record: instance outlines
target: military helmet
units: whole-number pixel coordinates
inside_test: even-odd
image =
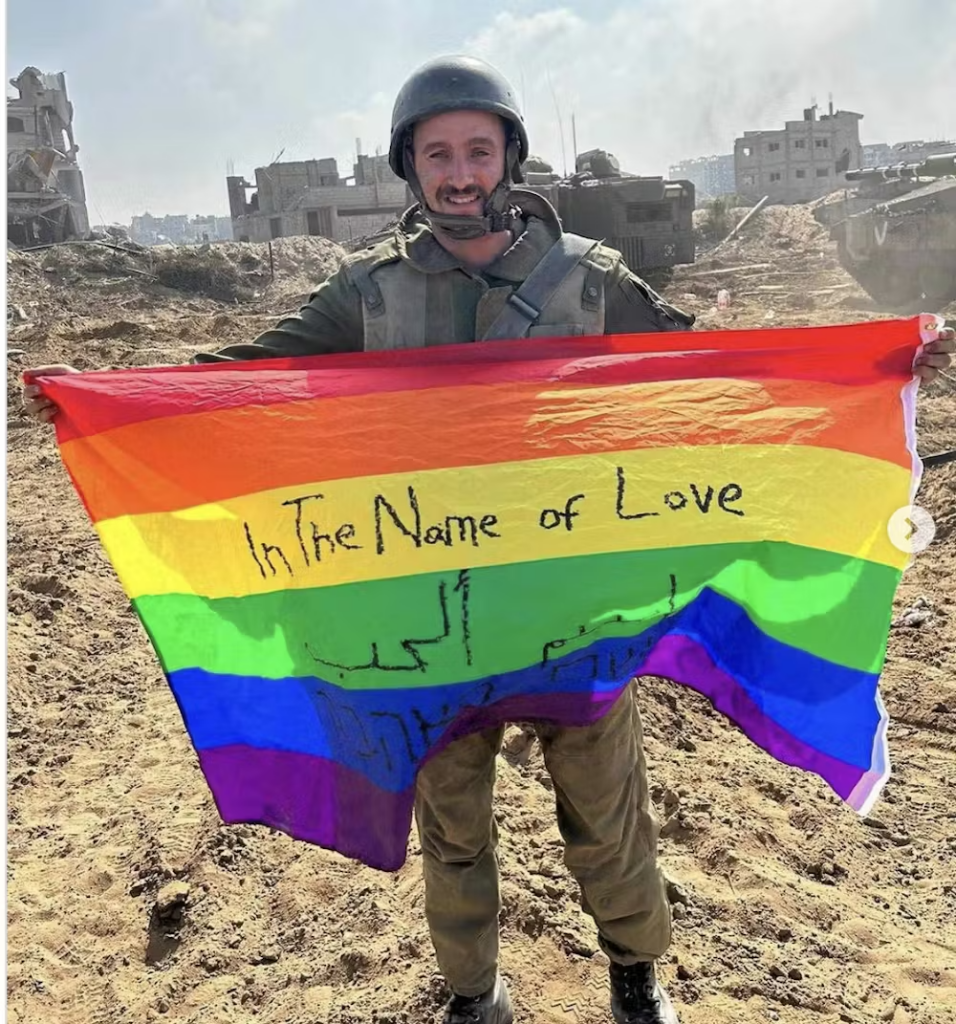
[[[413,72],[402,87],[394,104],[391,127],[389,162],[394,173],[403,179],[407,179],[405,156],[409,131],[417,122],[440,113],[458,110],[482,110],[497,114],[512,126],[515,145],[509,147],[510,166],[505,171],[513,181],[521,181],[520,165],[528,156],[528,137],[514,91],[508,82],[494,67],[482,60],[468,56],[446,56],[433,59]]]

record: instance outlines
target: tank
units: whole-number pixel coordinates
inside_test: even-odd
[[[830,197],[813,211],[817,220],[829,228],[830,237],[837,242],[840,262],[876,302],[892,307],[919,306],[923,311],[934,312],[956,298],[956,152],[934,155],[919,163],[849,170],[845,176],[851,188]]]
[[[661,177],[636,176],[622,172],[616,157],[602,150],[592,150],[576,157],[575,174],[563,179],[553,174],[528,172],[522,188],[537,192],[549,200],[556,209],[565,230],[599,240],[622,253],[629,268],[636,273],[662,269],[695,262],[693,216],[695,205],[695,185],[687,180],[668,181]]]

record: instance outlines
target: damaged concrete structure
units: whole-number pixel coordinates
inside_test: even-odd
[[[58,242],[87,236],[90,229],[83,178],[77,162],[78,147],[73,136],[73,107],[68,98],[64,73],[44,74],[34,67],[28,67],[9,82],[18,90],[18,97],[7,97],[8,214],[8,242],[22,246]]]
[[[669,167],[668,175],[671,180],[689,180],[694,184],[697,199],[711,199],[734,194],[736,186],[734,160],[733,154],[723,154],[684,160]]]
[[[319,235],[341,243],[362,238],[380,231],[411,204],[404,182],[391,172],[385,156],[368,156],[360,154],[349,178],[340,178],[335,158],[276,163],[255,169],[255,185],[241,176],[231,175],[226,180],[234,240],[258,242],[294,235]]]
[[[153,216],[148,211],[143,214],[133,216],[129,231],[132,241],[142,245],[175,244],[190,245],[208,242],[233,240],[232,222],[230,218],[211,215],[191,217],[187,214],[175,215]]]
[[[864,144],[861,168],[894,166],[904,164],[920,163],[935,155],[946,154],[956,151],[956,140],[936,140],[932,141],[912,140],[891,145],[886,143]]]
[[[768,195],[771,203],[786,204],[811,201],[845,185],[845,171],[860,166],[863,155],[859,132],[862,114],[841,110],[834,112],[831,102],[828,113],[818,117],[816,105],[805,109],[803,120],[787,121],[783,129],[766,131],[746,131],[742,137],[736,139],[734,156],[736,191],[742,198],[755,202]]]

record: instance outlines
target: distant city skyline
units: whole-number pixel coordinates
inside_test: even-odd
[[[357,137],[368,154],[386,148],[393,96],[411,69],[437,53],[467,52],[490,59],[511,79],[525,108],[533,150],[561,170],[573,163],[570,120],[574,112],[579,150],[601,147],[616,153],[623,168],[636,173],[666,174],[669,166],[692,157],[731,152],[737,134],[780,126],[815,101],[862,113],[861,139],[868,143],[956,137],[951,69],[956,65],[956,6],[943,0],[911,0],[905,11],[890,0],[862,0],[840,6],[821,0],[655,0],[615,3],[610,0],[527,0],[479,5],[451,0],[359,0],[336,6],[298,0],[96,0],[88,2],[8,0],[7,79],[29,65],[66,74],[92,223],[129,223],[135,214],[226,215],[226,167],[246,176],[273,159],[337,158],[341,174],[350,174]]]

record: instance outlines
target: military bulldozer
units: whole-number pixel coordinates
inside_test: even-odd
[[[936,154],[919,163],[850,170],[844,176],[853,185],[840,196],[832,196],[813,211],[817,220],[829,228],[830,238],[837,242],[840,263],[876,301],[891,307],[917,306],[932,313],[956,298],[956,153]]]
[[[693,215],[695,207],[695,186],[688,180],[667,181],[660,177],[642,177],[621,172],[618,161],[613,155],[601,150],[593,150],[577,156],[575,173],[565,178],[546,172],[526,170],[524,188],[544,196],[556,209],[565,230],[600,240],[622,253],[629,268],[638,273],[669,268],[678,264],[693,263],[695,258]]]

